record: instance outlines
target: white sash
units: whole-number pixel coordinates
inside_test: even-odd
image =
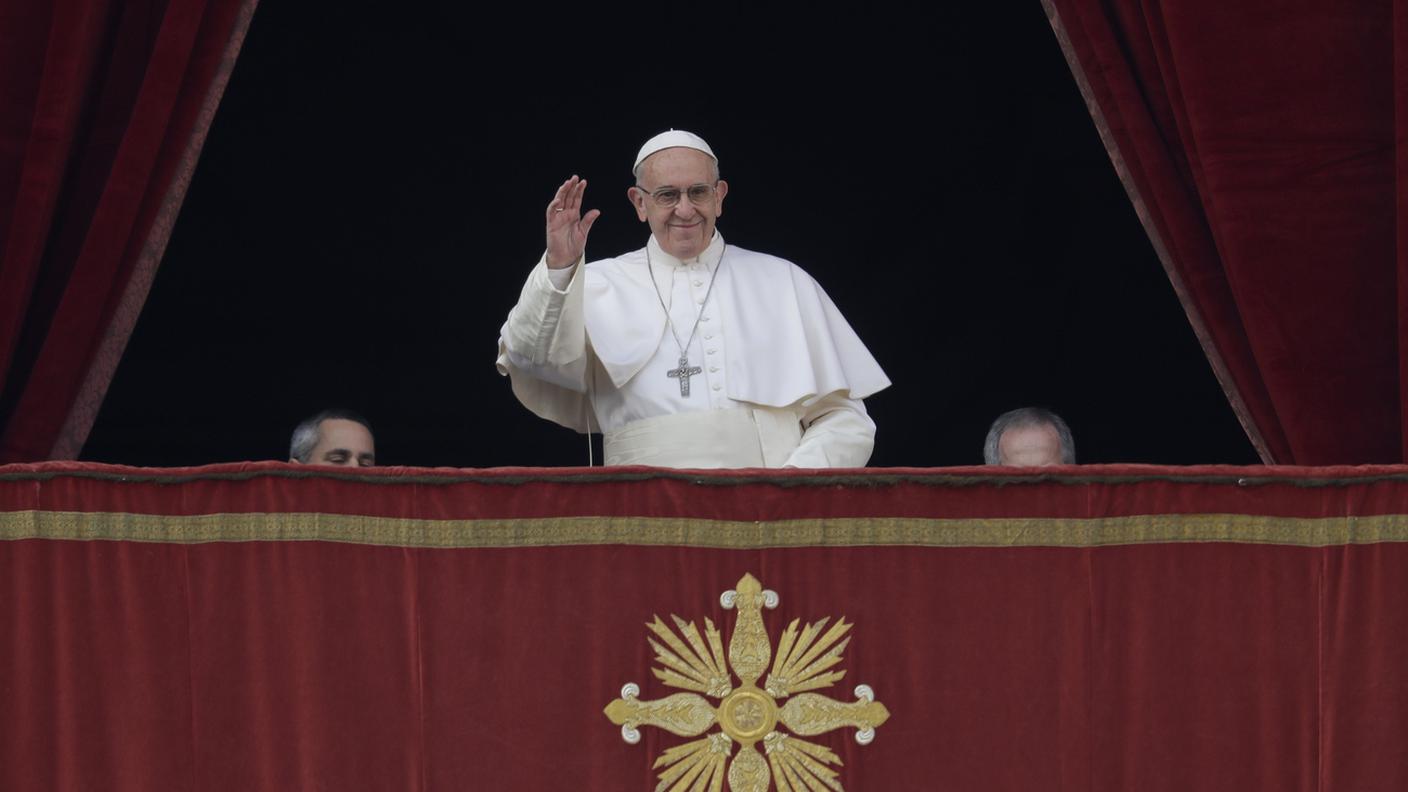
[[[797,415],[790,410],[757,408],[736,408],[732,409],[694,411],[639,420],[604,434],[605,464],[609,466],[624,465],[700,468],[757,468],[782,466],[800,443],[802,431]]]

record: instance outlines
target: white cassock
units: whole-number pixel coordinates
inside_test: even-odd
[[[780,467],[861,467],[873,449],[875,428],[861,400],[891,384],[881,368],[819,285],[799,267],[779,258],[726,245],[718,233],[698,258],[682,261],[664,252],[652,235],[646,249],[562,270],[548,270],[544,257],[532,271],[501,332],[497,370],[511,377],[514,395],[535,414],[581,432],[602,431],[607,464],[703,468]],[[696,375],[680,374],[681,344],[686,344],[689,366],[701,369]],[[681,379],[688,381],[688,395],[682,395]]]

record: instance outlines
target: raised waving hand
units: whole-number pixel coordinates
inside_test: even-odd
[[[552,269],[562,269],[570,266],[583,256],[586,239],[591,227],[600,215],[600,210],[593,209],[583,215],[581,209],[587,181],[574,175],[560,186],[546,210],[547,266]]]

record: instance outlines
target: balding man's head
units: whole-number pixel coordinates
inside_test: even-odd
[[[1036,407],[1024,407],[1004,413],[994,421],[986,437],[984,448],[984,460],[987,465],[1036,466],[1075,464],[1076,460],[1073,435],[1063,419],[1051,411]]]

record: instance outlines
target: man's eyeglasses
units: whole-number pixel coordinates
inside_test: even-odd
[[[693,185],[684,190],[673,187],[667,187],[651,192],[637,184],[637,188],[648,195],[657,207],[664,208],[672,208],[678,205],[682,195],[686,196],[692,205],[698,206],[706,203],[713,198],[715,191],[715,185],[702,183]]]

